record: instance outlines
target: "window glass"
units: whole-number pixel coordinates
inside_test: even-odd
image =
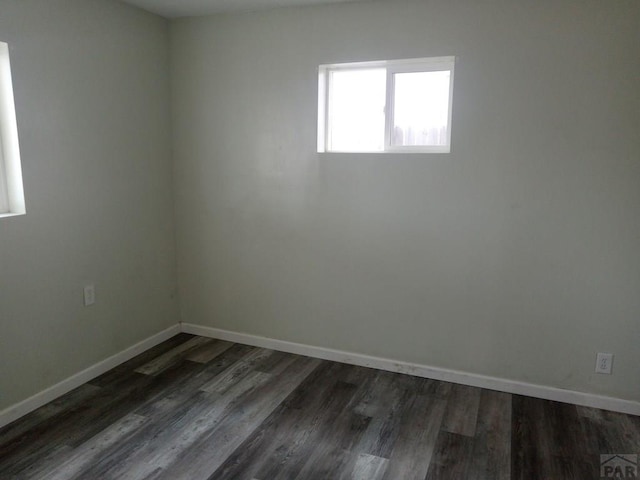
[[[381,151],[384,146],[386,73],[385,69],[359,69],[355,70],[338,70],[331,72],[330,86],[329,123],[329,142],[331,150],[340,151]]]
[[[394,102],[392,136],[391,143],[395,146],[407,146],[416,145],[425,146],[446,145],[448,140],[449,93],[450,71],[431,71],[429,72],[411,72],[394,74]]]

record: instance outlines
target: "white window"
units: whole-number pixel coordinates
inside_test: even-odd
[[[436,57],[430,58],[323,65],[319,67],[318,134],[318,152],[449,152],[451,143],[451,114],[455,57]]]
[[[14,100],[8,47],[6,43],[0,42],[0,217],[23,214],[25,213],[25,207],[20,160],[20,156]]]

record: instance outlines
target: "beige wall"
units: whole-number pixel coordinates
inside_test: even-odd
[[[436,1],[395,1],[293,9],[175,21],[172,27],[172,76],[179,277],[183,321],[192,323],[568,389],[639,400],[640,356],[640,28],[640,3],[635,0],[600,1]],[[453,151],[450,155],[315,154],[317,65],[327,63],[441,55],[457,55],[453,121]],[[615,353],[614,376],[593,373],[597,351]]]
[[[174,233],[171,179],[168,50],[168,22],[111,0],[0,0],[0,40],[10,44],[27,210],[27,216],[0,219],[0,410],[21,400],[177,322]],[[97,304],[89,308],[82,307],[82,287],[88,280],[96,283]]]

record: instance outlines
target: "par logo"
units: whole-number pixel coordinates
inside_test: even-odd
[[[600,456],[600,475],[601,479],[636,479],[637,477],[638,463],[637,454],[605,454]]]

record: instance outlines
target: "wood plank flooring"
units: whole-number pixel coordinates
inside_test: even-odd
[[[462,479],[583,480],[599,478],[600,454],[640,454],[640,417],[631,416],[354,366],[181,334],[129,361],[0,430],[0,480],[19,479],[243,480],[423,480]]]

